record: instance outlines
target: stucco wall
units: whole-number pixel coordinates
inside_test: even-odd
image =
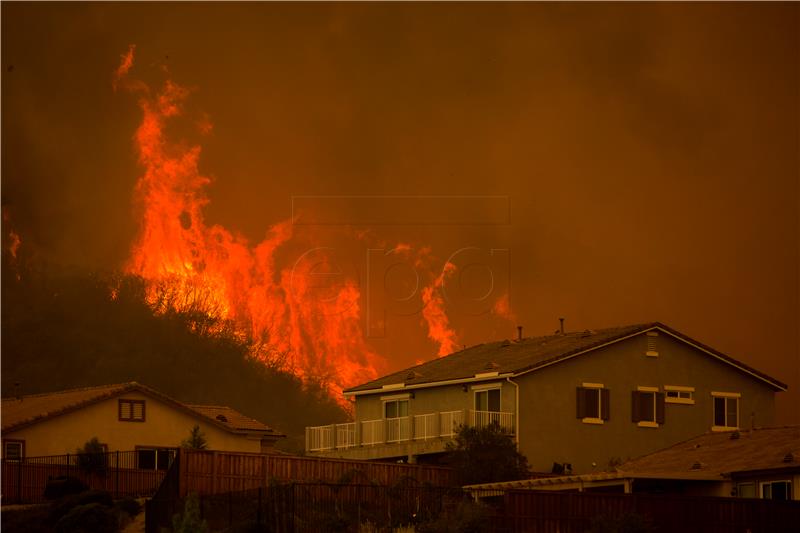
[[[108,446],[108,450],[133,450],[135,446],[178,447],[181,441],[187,438],[192,427],[197,424],[205,434],[210,449],[249,452],[261,452],[260,439],[233,434],[176,409],[169,405],[138,392],[131,392],[119,397],[103,401],[64,415],[54,417],[16,431],[3,434],[3,439],[25,439],[25,456],[53,455],[73,453],[91,438],[96,437]],[[146,420],[142,422],[126,422],[118,420],[118,398],[146,400]]]
[[[658,357],[646,357],[646,335],[642,334],[576,358],[556,364],[517,378],[520,388],[520,448],[536,471],[550,471],[554,462],[573,464],[573,473],[588,473],[606,469],[611,458],[633,458],[709,431],[713,424],[712,391],[741,393],[739,427],[750,427],[750,414],[755,412],[754,425],[759,426],[772,425],[774,415],[774,391],[766,384],[663,333],[658,336]],[[662,392],[665,385],[693,386],[695,405],[665,404],[665,424],[657,428],[644,428],[631,421],[631,393],[639,386],[658,387]],[[601,425],[587,424],[576,418],[576,390],[583,382],[600,383],[610,390],[610,419]]]

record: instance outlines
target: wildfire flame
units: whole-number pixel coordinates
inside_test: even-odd
[[[126,271],[143,277],[147,282],[149,302],[157,309],[199,306],[202,311],[232,321],[238,330],[258,341],[254,357],[292,372],[301,378],[324,378],[334,396],[338,397],[342,388],[373,379],[387,367],[385,359],[373,351],[364,338],[360,314],[360,290],[356,280],[346,280],[320,297],[319,272],[329,262],[323,251],[312,261],[299,261],[286,266],[278,258],[281,251],[294,246],[309,246],[297,235],[291,219],[275,224],[262,242],[252,245],[244,238],[218,225],[208,225],[204,219],[203,208],[209,201],[204,191],[210,181],[197,168],[202,147],[170,142],[164,133],[168,122],[181,115],[188,90],[168,79],[157,92],[141,82],[126,79],[133,65],[135,48],[132,44],[115,73],[113,87],[120,85],[138,94],[142,118],[134,137],[139,162],[145,171],[136,184],[137,203],[141,210],[140,230],[126,266]],[[428,326],[428,337],[439,344],[438,355],[444,355],[458,349],[457,338],[445,312],[442,286],[456,268],[448,262],[442,272],[422,292],[424,307],[422,315]],[[195,123],[201,133],[210,132],[212,125],[207,116]],[[409,245],[399,245],[400,249],[409,253]]]

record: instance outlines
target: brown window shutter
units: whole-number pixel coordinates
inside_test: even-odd
[[[576,390],[576,405],[577,407],[576,412],[576,416],[579,420],[586,417],[586,399],[585,395],[587,390],[579,386]]]
[[[130,402],[123,400],[119,400],[119,420],[130,420],[132,415],[131,410],[131,406]]]
[[[632,422],[637,423],[641,420],[640,415],[641,410],[640,403],[640,397],[638,391],[632,391]]]
[[[656,405],[656,423],[660,424],[664,424],[665,420],[665,398],[664,393],[656,393],[656,399],[655,397]]]
[[[602,420],[610,420],[610,390],[603,388],[605,389],[601,389],[601,416]]]

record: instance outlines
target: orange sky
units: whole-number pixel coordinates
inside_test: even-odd
[[[428,247],[434,270],[460,248],[508,249],[508,267],[496,282],[508,284],[515,321],[484,318],[455,305],[449,315],[459,343],[470,344],[516,335],[516,321],[531,335],[551,333],[564,315],[568,331],[658,320],[790,384],[779,405],[781,421],[800,423],[799,208],[800,8],[797,4],[308,4],[2,4],[2,202],[24,244],[55,263],[98,269],[119,268],[127,259],[138,228],[131,192],[141,172],[131,140],[141,117],[133,96],[112,91],[112,75],[129,44],[137,43],[137,75],[151,83],[164,79],[161,66],[191,91],[185,116],[213,122],[213,132],[204,138],[200,166],[211,179],[206,218],[258,243],[271,225],[291,217],[292,196],[493,196],[509,199],[510,213],[488,200],[466,214],[450,203],[440,205],[454,223],[437,219],[425,224],[412,215],[437,209],[437,205],[379,206],[361,199],[335,204],[325,216],[357,220],[355,231],[368,233],[370,242]],[[427,337],[417,312],[387,315],[384,334],[368,336],[391,370],[434,356],[439,348]],[[359,241],[331,235],[331,241],[363,284],[367,249]],[[486,274],[476,270],[472,284],[479,288]],[[375,212],[393,220],[369,223]],[[301,231],[331,231],[311,224]],[[495,224],[470,224],[470,216]]]

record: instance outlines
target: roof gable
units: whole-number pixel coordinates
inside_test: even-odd
[[[515,377],[581,355],[589,353],[600,348],[652,330],[659,330],[685,343],[766,383],[777,390],[786,390],[786,385],[732,358],[698,342],[658,322],[562,334],[511,341],[507,340],[477,345],[425,363],[390,374],[344,391],[348,395],[384,390],[388,388],[416,387],[426,385],[432,386],[453,380],[488,379],[495,377]]]
[[[2,398],[2,432],[9,432],[78,410],[93,404],[118,397],[134,391],[147,395],[193,417],[215,425],[226,431],[236,433],[261,433],[278,436],[283,436],[269,427],[228,407],[187,405],[151,388],[136,382],[82,388],[24,396],[20,398]],[[216,411],[224,412],[226,421],[218,420]]]

